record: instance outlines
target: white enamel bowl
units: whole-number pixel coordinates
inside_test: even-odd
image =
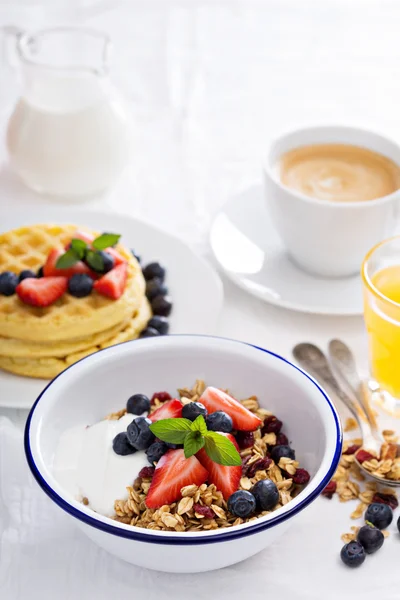
[[[64,371],[46,387],[32,408],[25,430],[25,451],[31,471],[44,492],[97,544],[112,554],[136,565],[167,572],[201,572],[228,566],[252,556],[273,542],[320,493],[333,475],[340,457],[342,438],[338,415],[327,395],[311,377],[283,358],[269,351],[236,341],[206,336],[184,335],[144,339],[112,347],[85,358]],[[241,399],[256,394],[261,405],[276,413],[284,423],[284,430],[291,441],[300,462],[312,475],[311,481],[295,499],[277,511],[255,521],[227,529],[203,532],[182,533],[145,530],[115,522],[94,512],[76,500],[60,487],[52,473],[52,462],[60,435],[65,429],[80,423],[90,424],[100,420],[107,414],[123,407],[128,397],[136,392],[150,394],[158,390],[174,391],[178,387],[191,386],[197,378],[204,379],[208,384],[229,389]]]

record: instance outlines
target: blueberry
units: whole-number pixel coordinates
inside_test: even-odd
[[[183,406],[182,413],[182,417],[187,419],[193,421],[200,415],[207,418],[208,411],[202,403],[198,402],[191,402]]]
[[[110,254],[105,251],[99,251],[98,254],[102,257],[103,261],[103,266],[101,270],[99,270],[99,272],[104,273],[106,273],[110,271],[114,268],[115,263],[114,258]]]
[[[19,275],[19,282],[23,281],[24,279],[31,278],[36,278],[36,274],[33,271],[29,270],[23,270]]]
[[[265,480],[260,480],[252,487],[251,492],[255,498],[257,506],[260,510],[264,511],[273,509],[279,501],[279,493],[276,484],[271,480],[267,479]]]
[[[149,263],[143,270],[143,274],[146,281],[148,281],[155,278],[158,278],[164,281],[166,273],[166,272],[165,268],[161,266],[158,262],[152,262],[154,263]]]
[[[207,428],[208,430],[229,433],[233,430],[233,425],[232,418],[226,413],[222,411],[217,411],[207,416],[206,420]]]
[[[145,450],[153,443],[155,439],[154,435],[149,428],[152,423],[151,420],[146,417],[138,417],[129,424],[127,428],[127,434],[129,443],[133,446],[138,450]]]
[[[181,444],[166,443],[166,445],[168,448],[169,449],[178,449],[183,447],[183,445]]]
[[[93,282],[92,278],[88,275],[83,273],[77,273],[72,275],[68,282],[68,292],[73,296],[78,298],[82,298],[87,296],[91,293],[93,286]]]
[[[134,394],[128,399],[126,407],[127,408],[127,412],[133,414],[137,415],[141,415],[145,412],[149,412],[150,408],[150,400],[146,395],[142,394]]]
[[[252,493],[248,491],[240,490],[235,492],[229,497],[227,505],[230,512],[234,515],[241,518],[245,518],[251,515],[255,511],[256,507],[256,500]]]
[[[167,318],[162,316],[153,316],[149,321],[147,325],[147,326],[157,330],[161,335],[165,335],[168,334],[169,328],[169,323]]]
[[[377,528],[373,526],[366,524],[360,528],[357,537],[357,541],[362,545],[364,549],[367,554],[371,554],[375,552],[381,548],[384,542],[384,536],[382,532]]]
[[[135,453],[137,450],[129,443],[126,432],[122,432],[117,434],[113,440],[113,449],[116,454],[124,456]]]
[[[161,334],[157,330],[151,327],[148,327],[142,331],[139,337],[142,338],[146,338],[159,336]]]
[[[274,446],[271,452],[271,457],[276,464],[278,464],[280,459],[280,458],[285,457],[295,460],[295,451],[292,449],[287,445],[276,445],[278,446]]]
[[[0,294],[6,296],[10,296],[14,294],[19,281],[18,282],[18,277],[16,274],[9,271],[6,271],[0,274]]]
[[[170,296],[163,296],[159,295],[154,298],[151,303],[152,310],[154,314],[166,317],[170,315],[172,308],[172,302]]]
[[[151,300],[158,296],[165,296],[168,292],[168,288],[163,284],[162,280],[158,278],[155,278],[147,282],[146,287],[146,297]]]
[[[44,275],[43,270],[43,266],[41,266],[37,271],[37,278],[42,278]]]
[[[168,446],[164,442],[160,441],[155,441],[157,442],[152,443],[150,447],[146,450],[146,454],[149,462],[153,465],[153,463],[158,462],[163,455],[168,451]]]
[[[400,516],[397,521],[397,527],[400,534]]]
[[[133,257],[137,260],[140,265],[141,261],[141,258],[134,249],[132,249],[130,250]]]
[[[393,513],[392,509],[388,505],[380,503],[371,503],[368,507],[365,513],[365,520],[370,523],[379,529],[384,529],[388,527],[392,521],[393,517]]]
[[[348,566],[354,568],[360,566],[364,561],[366,556],[363,547],[360,543],[356,541],[352,541],[345,545],[342,549],[340,555],[342,561]]]

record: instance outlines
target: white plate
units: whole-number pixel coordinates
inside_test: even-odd
[[[102,231],[112,231],[122,234],[122,243],[135,249],[140,255],[144,264],[157,259],[167,267],[167,283],[174,305],[170,320],[170,333],[198,333],[207,334],[214,333],[223,300],[223,291],[221,281],[213,269],[180,240],[149,224],[126,216],[96,211],[85,211],[77,208],[59,209],[35,209],[25,211],[22,217],[21,212],[2,217],[1,230],[5,231],[28,224],[46,222],[64,222],[87,226]],[[0,407],[29,408],[47,383],[46,381],[16,376],[0,371]],[[198,290],[206,292],[199,295]]]
[[[362,291],[361,278],[357,276],[343,279],[324,279],[315,277],[299,269],[288,257],[270,219],[263,197],[263,190],[261,186],[255,186],[231,198],[217,215],[212,225],[210,233],[210,241],[213,252],[219,265],[231,280],[249,293],[275,305],[302,312],[330,315],[358,315],[362,313]]]

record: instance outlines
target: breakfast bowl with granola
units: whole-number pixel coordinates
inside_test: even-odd
[[[314,380],[294,365],[274,353],[242,342],[206,336],[185,335],[143,339],[118,345],[81,360],[54,379],[39,397],[31,411],[25,431],[25,451],[31,471],[44,492],[79,525],[92,540],[112,554],[139,566],[167,572],[202,572],[228,566],[252,556],[272,543],[322,491],[331,478],[340,459],[342,436],[338,416],[330,400]]]

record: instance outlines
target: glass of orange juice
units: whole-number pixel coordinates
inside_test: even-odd
[[[362,267],[362,275],[364,290],[364,317],[369,339],[369,346],[370,362],[372,374],[383,392],[390,394],[391,398],[400,402],[400,235],[382,242],[370,250],[364,260]]]

